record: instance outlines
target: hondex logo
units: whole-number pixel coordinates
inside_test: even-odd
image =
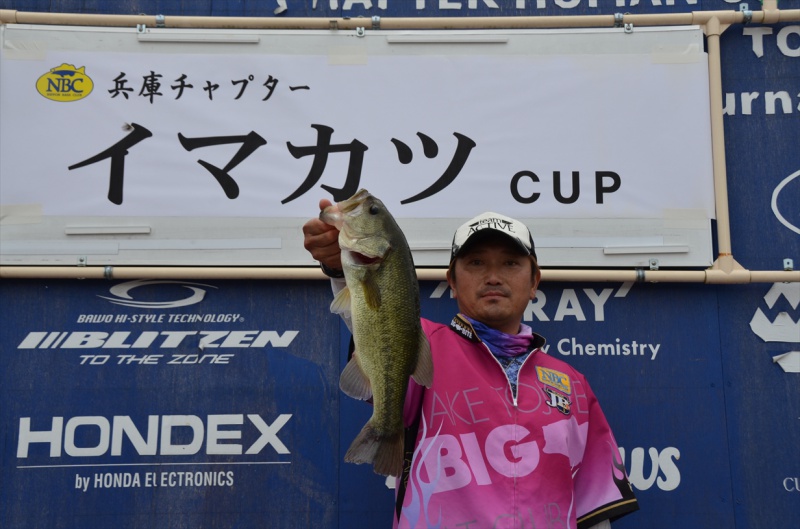
[[[212,285],[198,283],[164,280],[135,280],[113,286],[109,291],[114,297],[97,296],[114,304],[130,307],[154,309],[169,309],[188,306],[199,303],[204,299],[206,292],[202,287],[217,289]],[[130,292],[138,288],[140,294],[147,288],[161,285],[178,285],[192,292],[186,297],[161,301],[145,301],[135,299]],[[146,290],[151,292],[155,289],[151,288]],[[156,290],[160,292],[161,288]]]
[[[36,89],[42,96],[50,100],[60,102],[70,102],[79,100],[88,96],[91,92],[93,88],[93,81],[85,72],[85,67],[76,68],[74,65],[65,63],[52,69],[40,77],[36,83]]]
[[[206,416],[186,415],[149,415],[145,427],[142,420],[138,420],[138,426],[129,415],[93,416],[53,417],[39,426],[32,426],[32,417],[19,417],[17,458],[25,459],[29,458],[29,450],[33,445],[46,447],[40,454],[49,453],[50,458],[60,458],[63,452],[72,457],[121,456],[124,450],[143,455],[189,456],[200,453],[211,455],[259,455],[267,445],[271,445],[277,454],[291,454],[290,450],[278,437],[279,432],[291,418],[293,414],[280,414],[271,422],[265,421],[260,414],[214,414]],[[246,448],[241,442],[244,431],[249,439],[256,433],[259,437]]]

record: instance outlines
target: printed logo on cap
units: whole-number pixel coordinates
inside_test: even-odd
[[[496,218],[489,218],[487,219],[482,219],[479,221],[470,225],[468,236],[480,230],[488,228],[505,231],[514,234],[515,232],[512,221]]]

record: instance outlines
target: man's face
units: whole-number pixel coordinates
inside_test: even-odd
[[[540,275],[538,269],[535,278],[532,272],[532,262],[530,256],[523,254],[513,242],[502,236],[495,236],[476,242],[464,250],[455,261],[453,275],[448,270],[447,279],[462,314],[498,330],[511,334],[518,333],[522,316],[530,300],[534,298]]]

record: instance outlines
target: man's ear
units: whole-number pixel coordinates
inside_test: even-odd
[[[534,281],[532,286],[531,291],[530,299],[532,300],[535,298],[538,287],[541,277],[541,270],[537,267],[534,278]]]
[[[457,299],[457,292],[455,283],[455,279],[451,272],[452,268],[448,268],[446,272],[446,279],[451,290],[452,296],[453,299]]]

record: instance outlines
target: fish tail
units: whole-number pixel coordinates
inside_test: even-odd
[[[394,434],[382,435],[373,427],[370,420],[362,429],[350,446],[344,458],[346,462],[359,464],[364,463],[372,463],[374,472],[383,475],[401,476],[404,458],[403,436],[402,431]]]

